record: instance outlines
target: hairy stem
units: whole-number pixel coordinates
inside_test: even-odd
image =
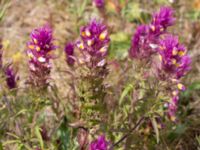
[[[134,130],[142,123],[145,118],[144,116],[139,119],[139,120],[131,130],[127,133],[120,139],[115,143],[113,144],[109,150],[111,150],[116,146],[120,144],[122,142],[128,137],[129,137]]]

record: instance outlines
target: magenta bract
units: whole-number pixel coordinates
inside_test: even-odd
[[[37,85],[41,85],[41,86],[46,84],[46,81],[50,72],[51,67],[50,60],[52,57],[51,52],[56,49],[56,47],[53,43],[52,30],[49,26],[43,26],[43,27],[33,30],[30,37],[31,37],[31,41],[27,43],[28,51],[27,49],[27,54],[29,58],[29,68],[31,72],[30,79]]]
[[[66,55],[66,60],[68,64],[69,65],[73,65],[75,61],[73,57],[74,55],[74,44],[72,42],[68,42],[70,43],[67,43],[64,50]]]
[[[176,20],[174,17],[174,10],[172,8],[168,7],[161,7],[160,11],[153,14],[153,18],[151,23],[150,26],[152,30],[151,30],[153,33],[158,35],[164,32],[167,28],[167,27],[171,26],[175,24],[175,20]]]
[[[101,8],[103,8],[105,4],[105,1],[103,0],[93,0],[93,4],[94,3],[96,7]]]
[[[129,53],[131,58],[139,58],[139,59],[148,57],[155,52],[156,52],[156,49],[157,45],[159,42],[160,35],[167,33],[165,32],[167,28],[175,23],[175,18],[173,17],[174,13],[174,12],[171,8],[165,7],[164,7],[160,9],[160,11],[154,14],[153,15],[152,22],[148,25],[141,25],[136,29],[135,33],[132,38],[131,49],[130,47]]]
[[[7,66],[5,70],[6,81],[7,85],[9,88],[10,89],[16,88],[17,84],[16,82],[17,80],[16,74],[11,66]]]
[[[105,136],[101,135],[103,136],[99,136],[98,139],[92,142],[89,147],[89,150],[108,150],[108,141],[106,141]]]
[[[82,42],[78,43],[77,45],[81,50],[86,51],[92,56],[97,56],[102,57],[100,56],[105,56],[107,53],[108,43],[109,45],[110,39],[108,33],[107,27],[103,24],[102,23],[95,20],[92,20],[89,24],[81,28],[81,38]]]
[[[186,55],[186,49],[184,46],[184,45],[179,44],[178,37],[172,35],[168,35],[161,39],[160,41],[160,45],[158,49],[158,50],[160,54],[160,58],[162,63],[162,67],[166,72],[171,74],[177,78],[179,78],[183,76],[190,68],[190,64],[191,60],[190,60],[189,56]]]

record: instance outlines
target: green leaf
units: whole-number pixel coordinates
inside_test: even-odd
[[[32,150],[32,148],[28,147],[30,146],[25,144],[24,147],[28,150]]]
[[[21,143],[20,143],[17,148],[17,150],[23,150],[24,145]]]
[[[189,86],[190,91],[191,90],[200,90],[200,82],[198,81],[193,83]]]
[[[37,125],[35,128],[35,133],[40,143],[41,149],[44,150],[44,145],[42,137],[40,132],[41,130]]]
[[[190,20],[195,20],[193,21],[199,20],[200,16],[200,10],[193,10],[191,11],[186,14],[187,16]]]
[[[121,59],[121,60],[125,58],[128,54],[128,50],[130,46],[130,37],[126,34],[122,32],[118,32],[118,33],[113,34],[110,36],[111,38],[112,43],[111,44],[109,51],[109,57],[112,58]]]
[[[192,93],[191,92],[198,90],[200,90],[200,81],[196,81],[192,83],[188,86],[187,90],[181,93],[181,97],[187,98],[188,99],[191,95]]]
[[[16,135],[12,133],[8,132],[7,131],[7,135],[11,136],[17,139],[19,139],[21,138]]]
[[[155,4],[165,4],[170,3],[166,0],[154,0]]]
[[[2,21],[4,16],[5,16],[6,11],[10,5],[11,4],[9,0],[6,1],[1,3],[1,0],[0,3],[0,23]]]
[[[180,135],[184,133],[186,131],[187,127],[185,124],[181,124],[177,126],[175,130],[175,134],[176,133]]]
[[[141,11],[139,5],[139,3],[134,2],[130,2],[132,3],[129,3],[127,9],[126,7],[124,11],[123,9],[123,14],[129,21],[133,21],[135,19],[139,19],[141,15]]]
[[[120,42],[129,40],[128,36],[123,32],[118,32],[114,34],[111,34],[110,36],[111,40],[115,42]]]
[[[160,141],[159,136],[159,132],[156,120],[154,119],[156,118],[153,118],[151,119],[154,130],[156,134],[156,139],[157,143],[159,143],[159,139]]]
[[[123,91],[120,97],[119,104],[120,105],[121,105],[124,99],[133,88],[133,85],[132,84],[128,84]]]
[[[0,143],[0,150],[3,150],[3,146],[1,142]]]
[[[80,5],[78,6],[82,6],[78,8],[80,9],[77,9],[79,18],[84,12],[87,5],[88,0],[83,0],[83,3]]]
[[[199,147],[200,145],[200,136],[196,136],[196,140],[197,140]]]
[[[4,141],[3,146],[10,144],[16,143],[20,143],[20,141],[18,140],[9,140],[5,142]]]
[[[59,128],[57,133],[59,138],[61,142],[61,144],[59,146],[60,150],[68,150],[68,147],[70,143],[70,132],[67,125],[67,121],[65,118],[63,122],[60,127],[61,128]]]
[[[170,132],[167,138],[171,141],[173,141],[178,137],[185,133],[185,132],[187,128],[187,126],[185,124],[181,124],[177,126],[175,130]]]
[[[28,111],[27,109],[23,109],[19,111],[14,117],[16,117],[21,114],[23,114]]]

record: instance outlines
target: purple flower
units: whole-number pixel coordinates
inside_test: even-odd
[[[191,58],[190,57],[186,55],[185,57],[184,55],[181,61],[181,64],[177,70],[176,74],[177,78],[180,78],[186,74],[191,68],[190,64],[191,66]]]
[[[166,36],[160,40],[160,45],[158,49],[160,56],[160,57],[162,64],[162,69],[166,72],[170,74],[176,78],[179,78],[183,76],[190,68],[190,60],[189,56],[186,55],[186,49],[183,45],[179,44],[178,37],[172,35],[168,35]]]
[[[140,25],[136,30],[136,31],[132,38],[131,49],[130,47],[129,53],[132,58],[145,58],[149,56],[152,52],[152,49],[150,45],[151,43],[149,32],[149,26],[147,25]]]
[[[69,65],[73,65],[75,61],[73,57],[74,53],[74,44],[70,42],[66,44],[65,48],[66,60]]]
[[[89,147],[89,150],[108,150],[108,143],[110,142],[106,141],[105,136],[99,136],[98,139],[92,142]]]
[[[171,100],[168,104],[167,114],[170,120],[172,121],[176,121],[176,114],[178,107],[179,96],[177,95],[175,96],[173,96]]]
[[[179,83],[177,83],[177,88],[182,91],[185,91],[186,89],[186,88],[183,84]]]
[[[44,125],[42,126],[41,127],[40,133],[41,135],[43,140],[45,141],[49,141],[50,139],[49,134],[48,136],[48,131]]]
[[[82,27],[80,31],[81,33],[81,40],[76,43],[77,47],[78,47],[82,54],[87,55],[87,58],[91,59],[89,61],[94,64],[96,65],[97,64],[104,59],[107,54],[107,52],[110,40],[108,33],[107,27],[103,24],[102,23],[97,21],[94,19],[87,25]]]
[[[17,84],[16,82],[18,79],[16,76],[16,74],[12,68],[13,67],[9,66],[5,68],[5,72],[6,80],[7,85],[9,88],[10,89],[16,88]]]
[[[166,31],[165,33],[167,27],[173,25],[175,21],[175,18],[173,18],[173,14],[174,12],[171,8],[167,7],[164,7],[160,9],[160,12],[154,14],[153,17],[153,21],[148,25],[141,25],[136,29],[135,33],[132,38],[131,49],[130,47],[129,53],[131,58],[139,58],[139,59],[148,57],[152,54],[156,52],[156,49],[159,43],[160,36],[163,34],[166,34]]]
[[[104,7],[105,3],[105,1],[103,0],[93,0],[93,4],[94,3],[96,7],[100,8]]]
[[[48,26],[43,26],[43,27],[36,29],[32,31],[31,36],[32,42],[31,40],[28,44],[30,47],[30,49],[34,49],[39,52],[43,54],[53,50],[57,47],[52,43],[53,36],[52,38],[52,29]],[[31,45],[32,43],[32,47]]]
[[[172,72],[176,71],[177,65],[180,60],[180,58],[178,54],[182,49],[183,53],[185,53],[185,48],[179,45],[178,38],[179,37],[175,37],[171,35],[167,35],[169,36],[164,37],[164,39],[161,39],[160,42],[159,52],[161,56],[162,57],[160,57],[162,61],[163,69],[168,72]]]
[[[46,26],[33,30],[30,37],[31,37],[31,41],[27,43],[28,47],[28,51],[27,49],[28,57],[29,55],[31,61],[35,63],[39,63],[48,62],[51,57],[50,53],[51,51],[56,49],[56,46],[51,42],[53,41],[52,36],[52,29],[50,27]]]
[[[27,49],[27,54],[29,58],[29,67],[31,72],[30,79],[31,77],[31,82],[35,82],[33,83],[38,86],[47,84],[46,82],[50,73],[51,66],[50,61],[53,57],[52,58],[51,52],[56,49],[56,47],[53,43],[52,30],[49,26],[43,26],[43,27],[33,30],[30,36],[31,37],[31,41],[27,43],[28,51]]]
[[[177,96],[173,96],[172,101],[173,104],[176,105],[178,104],[179,96],[178,98],[178,94]]]
[[[162,7],[159,12],[157,12],[153,14],[153,18],[151,24],[150,23],[151,32],[155,33],[153,34],[158,34],[158,35],[164,32],[167,28],[168,27],[174,25],[176,19],[174,17],[174,10],[172,8],[168,7]]]

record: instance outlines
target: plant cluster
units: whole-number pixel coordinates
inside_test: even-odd
[[[138,26],[133,34],[129,51],[129,56],[122,62],[112,62],[108,57],[110,40],[109,29],[104,22],[97,19],[92,19],[87,25],[80,27],[80,35],[76,40],[68,41],[64,49],[66,65],[66,70],[62,71],[68,80],[61,81],[68,83],[67,96],[63,98],[59,94],[59,87],[52,78],[51,74],[53,67],[53,60],[58,58],[52,53],[60,47],[54,44],[53,29],[48,25],[34,29],[30,35],[30,39],[27,43],[26,55],[28,59],[29,74],[24,85],[17,84],[19,79],[17,73],[14,69],[12,63],[3,63],[3,46],[0,44],[0,62],[1,80],[3,84],[0,85],[1,93],[0,110],[4,114],[0,117],[1,123],[0,125],[1,139],[4,135],[6,140],[0,141],[0,149],[13,144],[19,148],[40,150],[49,149],[83,149],[93,150],[134,149],[140,147],[149,138],[154,138],[158,144],[160,142],[159,133],[170,124],[175,124],[179,121],[176,115],[179,102],[179,94],[186,89],[181,80],[190,69],[191,60],[184,45],[180,43],[178,37],[167,29],[175,24],[174,9],[167,7],[162,7],[159,12],[154,13],[149,24],[145,24]],[[100,9],[104,7],[104,0],[93,0],[95,6]],[[119,78],[116,84],[114,78]]]

